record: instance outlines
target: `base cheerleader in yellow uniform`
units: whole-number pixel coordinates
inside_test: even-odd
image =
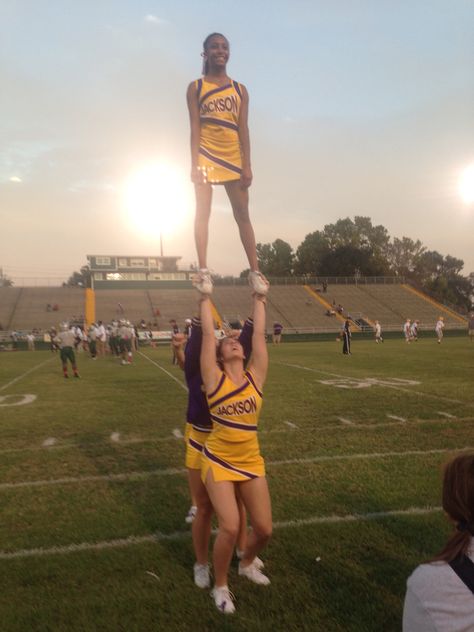
[[[203,338],[201,352],[201,374],[206,392],[213,428],[204,446],[201,470],[202,478],[217,516],[219,527],[213,550],[213,559],[215,586],[211,593],[218,609],[224,613],[231,613],[236,610],[226,581],[239,526],[239,515],[236,497],[236,488],[247,510],[252,528],[247,541],[247,545],[239,565],[239,574],[257,584],[266,585],[271,582],[255,562],[257,555],[271,537],[272,527],[271,502],[266,478],[264,461],[260,453],[257,432],[258,419],[262,403],[262,388],[266,378],[268,363],[268,357],[265,339],[265,296],[254,294],[253,317],[252,355],[248,368],[244,369],[244,354],[242,345],[236,339],[224,338],[216,348],[213,320],[209,296],[203,294],[201,302],[201,321]]]
[[[255,292],[264,295],[268,288],[268,282],[259,270],[254,232],[249,215],[249,199],[248,190],[252,181],[248,119],[248,108],[249,98],[245,86],[229,78],[225,69],[229,56],[229,41],[220,33],[211,33],[204,42],[202,55],[204,59],[203,77],[191,83],[187,91],[187,99],[191,128],[191,178],[195,186],[196,202],[195,237],[199,268],[195,284],[200,292],[208,294],[212,292],[212,281],[207,265],[208,228],[212,198],[212,185],[223,184],[230,201],[250,267],[249,282]]]

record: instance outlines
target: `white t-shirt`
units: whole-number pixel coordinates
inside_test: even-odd
[[[403,632],[474,632],[474,595],[447,563],[443,562],[434,562],[427,564],[423,564],[417,567],[408,580],[403,615]],[[474,563],[474,538],[471,538],[468,555]]]

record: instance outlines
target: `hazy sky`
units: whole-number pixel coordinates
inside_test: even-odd
[[[474,2],[470,0],[199,0],[0,0],[0,265],[10,277],[65,277],[86,263],[86,254],[159,254],[159,237],[149,216],[148,182],[141,180],[126,198],[125,189],[132,174],[158,162],[173,171],[156,210],[174,218],[186,209],[177,229],[164,231],[164,254],[182,256],[185,264],[196,261],[193,236],[193,191],[190,183],[189,128],[185,97],[188,82],[200,76],[202,41],[209,32],[222,31],[230,41],[229,75],[247,85],[250,96],[250,125],[254,182],[251,191],[251,214],[258,242],[270,242],[280,237],[296,248],[307,234],[343,217],[365,214],[386,227],[392,236],[419,238],[429,248],[464,259],[466,274],[474,270],[474,205],[463,202],[457,190],[459,174],[474,161]],[[215,272],[237,274],[247,265],[224,191],[215,190],[208,263]],[[180,208],[170,199],[174,189]]]

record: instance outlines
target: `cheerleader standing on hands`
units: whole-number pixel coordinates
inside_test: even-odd
[[[269,284],[259,269],[257,258],[255,237],[249,214],[249,197],[248,190],[252,182],[248,120],[248,92],[244,86],[228,77],[226,67],[229,56],[229,41],[220,33],[213,33],[204,40],[202,56],[204,60],[203,77],[191,83],[186,91],[191,127],[191,178],[195,186],[196,203],[195,238],[199,267],[199,272],[195,281],[196,288],[203,294],[210,294],[212,290],[212,281],[207,265],[208,228],[212,199],[212,184],[223,184],[231,204],[240,235],[250,266],[249,283],[254,291],[264,296],[267,292]]]

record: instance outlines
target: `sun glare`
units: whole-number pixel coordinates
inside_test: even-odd
[[[474,164],[471,164],[463,170],[459,179],[458,189],[461,197],[464,203],[469,204],[474,203]]]
[[[124,201],[128,217],[135,230],[151,237],[174,232],[180,225],[190,211],[192,203],[189,184],[185,178],[183,172],[170,164],[162,163],[154,163],[143,166],[132,173],[126,181],[124,189]]]

